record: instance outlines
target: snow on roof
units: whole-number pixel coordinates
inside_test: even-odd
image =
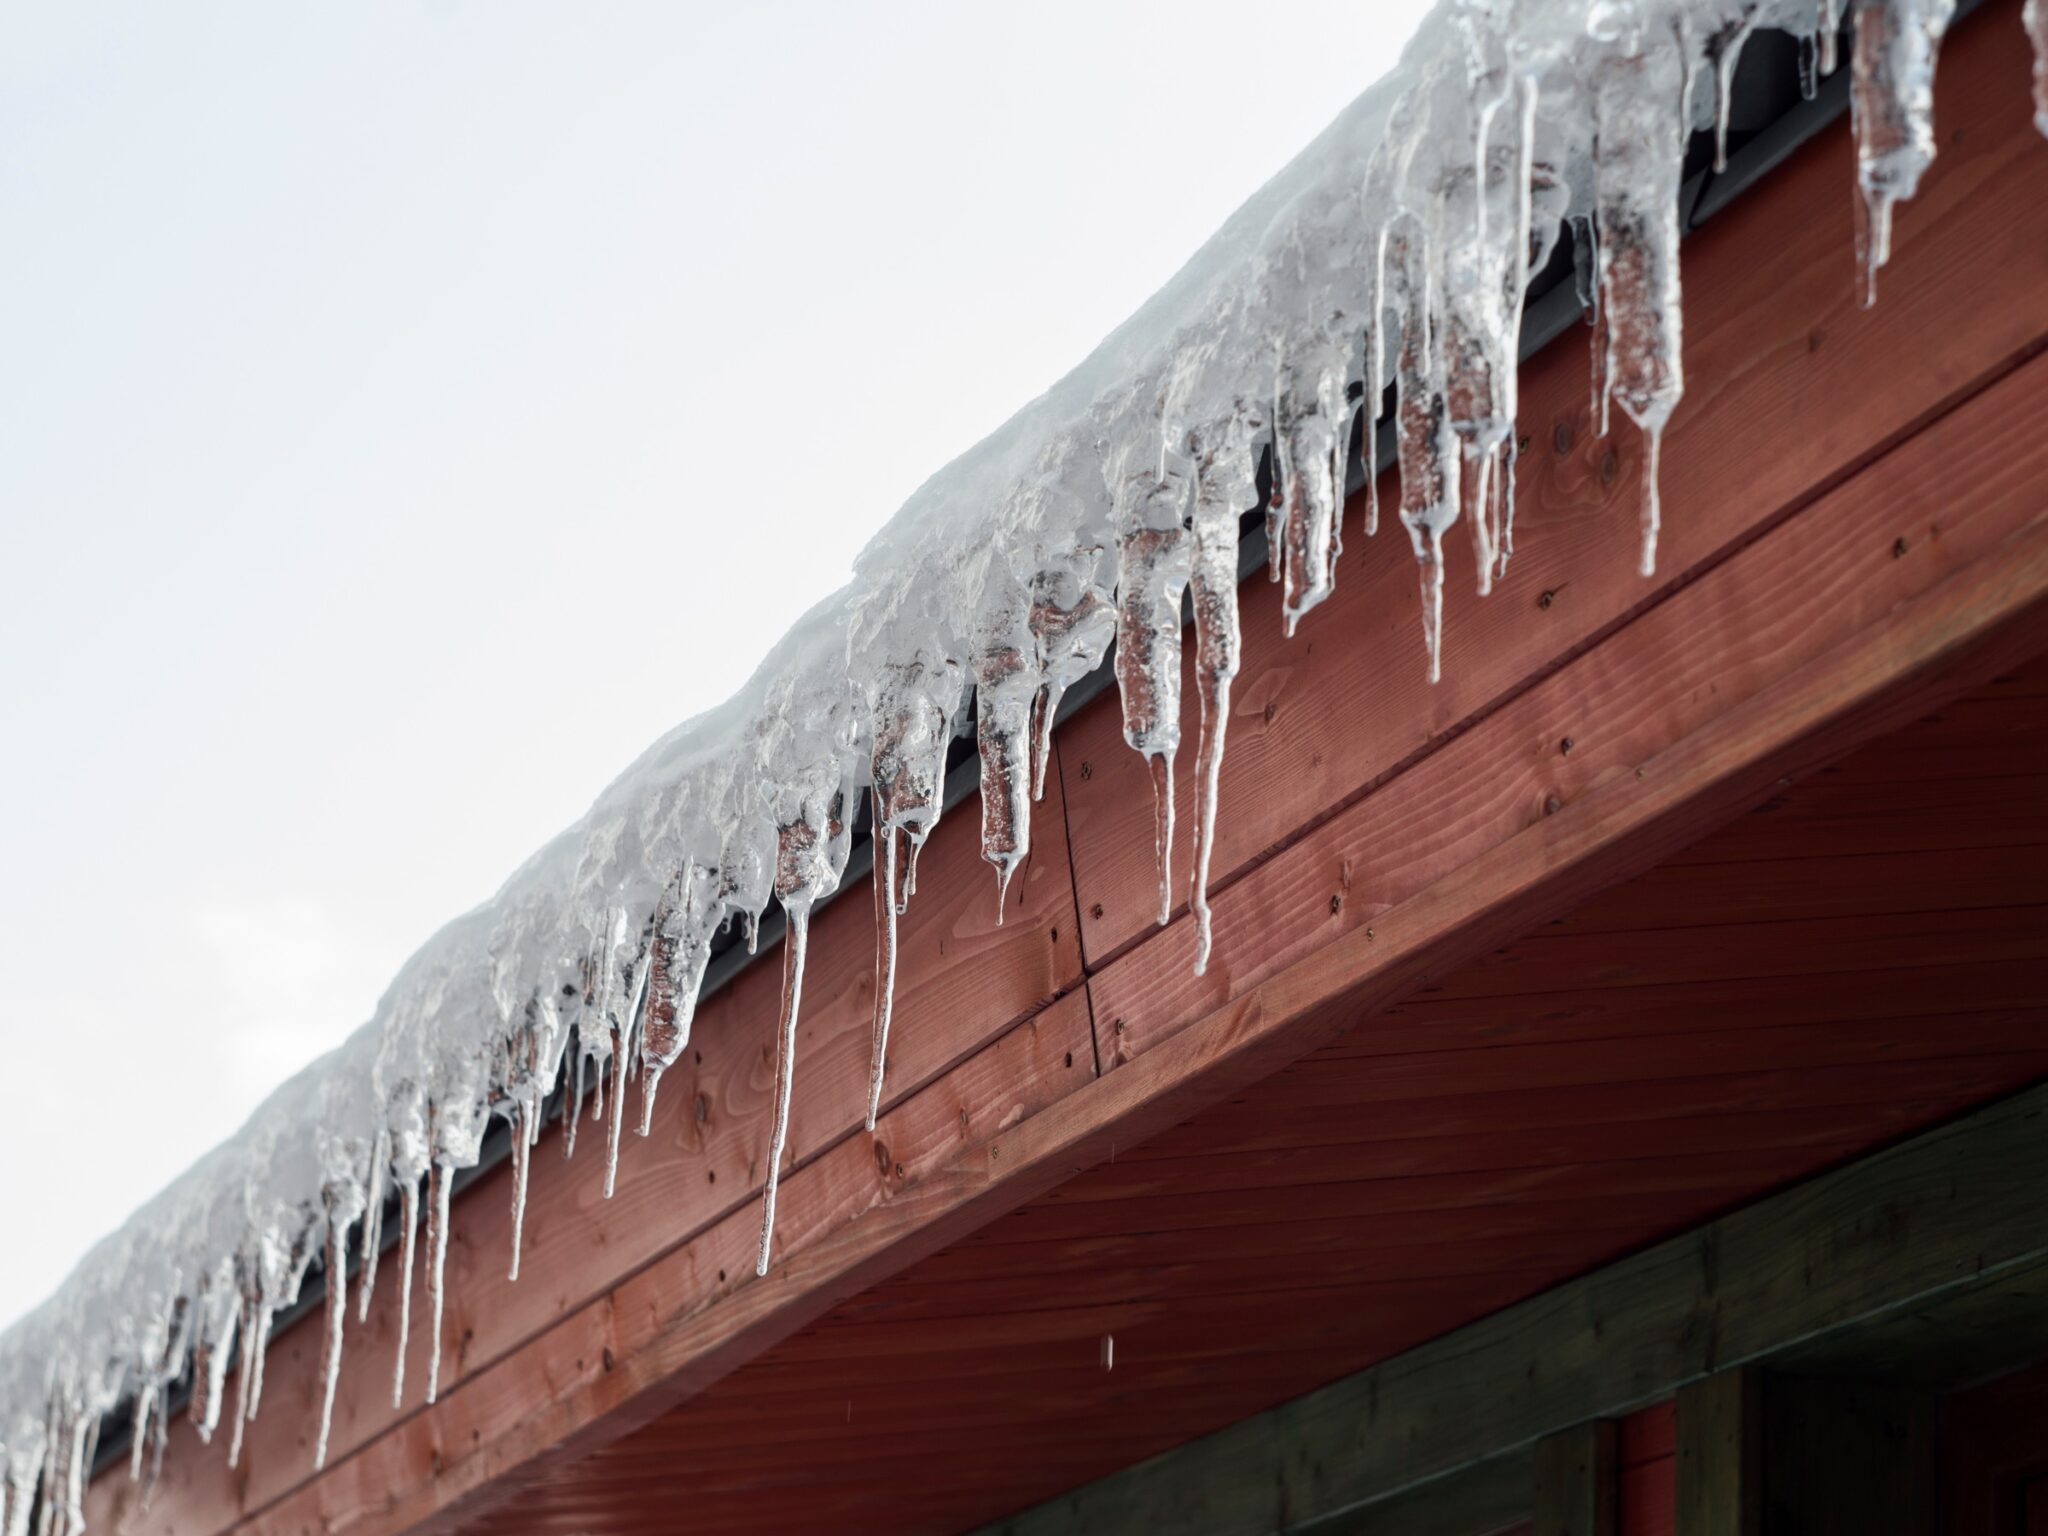
[[[1153,764],[1163,865],[1170,846],[1184,592],[1192,597],[1200,723],[1193,908],[1207,959],[1206,881],[1230,684],[1238,662],[1238,533],[1270,451],[1268,529],[1289,626],[1331,592],[1346,464],[1358,404],[1395,385],[1401,524],[1418,563],[1429,668],[1438,669],[1445,535],[1466,523],[1483,592],[1512,556],[1516,348],[1524,283],[1567,229],[1586,256],[1583,298],[1601,326],[1597,388],[1648,437],[1642,568],[1656,558],[1656,443],[1682,393],[1677,190],[1689,130],[1723,112],[1739,50],[1757,26],[1802,36],[1810,71],[1832,71],[1844,3],[1853,13],[1852,91],[1866,286],[1886,260],[1892,204],[1910,195],[1933,156],[1931,74],[1954,0],[1443,0],[1388,74],[1242,207],[1169,284],[1070,374],[923,486],[858,557],[852,582],[801,619],[732,700],[665,735],[485,905],[442,928],[405,966],[361,1031],[279,1089],[243,1127],[94,1249],[55,1296],[0,1338],[0,1533],[22,1536],[38,1503],[60,1536],[76,1531],[101,1417],[123,1400],[134,1405],[133,1467],[162,1442],[171,1385],[189,1379],[202,1436],[230,1420],[230,1461],[259,1402],[268,1325],[320,1262],[329,1306],[319,1465],[342,1351],[348,1251],[376,1255],[388,1191],[401,1192],[408,1274],[422,1184],[427,1185],[427,1326],[439,1335],[450,1177],[475,1161],[492,1116],[510,1121],[521,1201],[526,1157],[563,1066],[612,1068],[608,1194],[625,1113],[624,1067],[643,1067],[642,1132],[663,1070],[683,1051],[715,933],[779,904],[789,923],[759,1267],[766,1271],[787,1113],[807,914],[844,873],[857,794],[871,792],[886,928],[907,899],[907,869],[941,813],[947,745],[971,698],[981,765],[983,850],[1002,884],[1026,855],[1051,723],[1063,692],[1115,650],[1126,740]],[[879,1099],[894,966],[890,931],[879,978],[869,1122]],[[2038,52],[2037,119],[2048,132],[2048,3],[2028,0],[2026,20]],[[229,1358],[238,1347],[250,1363],[224,1404]],[[1161,867],[1162,921],[1177,888]],[[1370,462],[1368,533],[1380,514]],[[436,1395],[440,1349],[420,1390]]]

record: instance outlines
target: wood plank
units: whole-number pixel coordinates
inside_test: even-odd
[[[1622,1475],[1619,1524],[1622,1536],[1675,1536],[1675,1456],[1667,1456],[1638,1466],[1625,1469]]]
[[[1844,1331],[1964,1290],[2014,1267],[2048,1263],[2048,1087],[2036,1089],[1473,1324],[1457,1333],[1001,1523],[1010,1536],[1126,1529],[1209,1530],[1269,1527],[1279,1497],[1292,1517],[1372,1503],[1578,1421],[1630,1411],[1677,1388],[1679,1536],[1728,1536],[1753,1529],[1750,1479],[1718,1475],[1746,1454],[1741,1406],[1750,1387],[1725,1375],[1821,1333]]]
[[[1244,651],[1223,778],[1213,881],[1219,888],[1299,832],[1523,691],[1534,677],[1837,481],[2048,331],[2048,204],[1995,190],[2032,184],[2040,149],[2026,117],[2026,58],[2010,46],[2011,16],[1996,6],[1956,24],[1944,47],[1938,94],[1945,149],[1902,221],[1881,305],[1865,312],[1844,273],[1846,221],[1814,213],[1840,209],[1854,173],[1846,134],[1817,138],[1684,247],[1687,391],[1664,447],[1664,574],[1651,584],[1635,575],[1640,442],[1624,428],[1602,443],[1588,430],[1583,345],[1554,345],[1522,367],[1520,423],[1535,447],[1518,461],[1517,557],[1491,599],[1477,600],[1461,567],[1448,585],[1444,681],[1427,684],[1409,552],[1363,536],[1358,498],[1348,511],[1336,593],[1283,641],[1277,597],[1253,587],[1243,595]],[[1116,703],[1105,698],[1071,722],[1064,759],[1087,957],[1094,968],[1148,932],[1157,910],[1149,783],[1143,761],[1122,744]],[[1493,765],[1501,787],[1475,786],[1459,795],[1509,795],[1533,810],[1545,797],[1544,768],[1563,738],[1594,740],[1565,698],[1537,716]],[[1881,560],[1902,536],[1913,558],[1946,540],[1957,497],[1929,516],[1864,528],[1862,543]],[[1733,680],[1758,648],[1724,635],[1700,646]],[[1183,765],[1174,869],[1188,871],[1192,772]],[[1359,869],[1427,834],[1417,822],[1353,861]],[[1780,573],[1796,593],[1798,570]]]
[[[1302,1526],[1316,1536],[1537,1536],[1537,1528],[1528,1523],[1533,1460],[1526,1451],[1502,1456],[1385,1503],[1343,1513]]]
[[[1875,1021],[1998,1010],[2028,1005],[2048,995],[2048,956],[1973,960],[1941,949],[1937,938],[1921,965],[1872,966],[1835,972],[1824,987],[1793,987],[1784,976],[1707,975],[1679,983],[1630,978],[1628,984],[1588,985],[1549,994],[1461,997],[1430,990],[1409,998],[1312,1058],[1315,1062],[1435,1051],[1488,1049],[1525,1043],[1624,1039],[1648,1033],[1730,1033],[1853,1018]],[[1802,954],[1813,924],[1796,928]],[[1964,924],[1963,943],[1983,925]]]
[[[1944,807],[1940,818],[1902,814],[1897,784],[1819,774],[1803,780],[1767,800],[1757,811],[1668,860],[1669,865],[1779,861],[1789,840],[1822,853],[1835,846],[1861,854],[1892,854],[1936,849],[1969,849],[2048,844],[2048,775],[2002,775],[1996,778],[1952,778],[1925,780],[1919,790],[1926,803]],[[2048,700],[2036,706],[2048,716]]]
[[[1091,977],[1106,1067],[1125,1061],[1340,935],[1371,935],[1387,908],[1496,845],[1545,822],[1547,805],[1561,808],[1640,766],[1658,748],[1767,685],[1776,668],[1799,665],[1881,622],[1888,608],[1960,562],[1991,557],[2013,533],[2042,517],[2041,483],[2048,480],[2048,440],[2016,452],[2009,445],[2020,421],[2048,414],[2048,357],[2010,375],[1888,456],[1879,468],[1848,482],[1461,735],[1301,842],[1266,861],[1214,899],[1216,943],[1206,975],[1193,974],[1193,923],[1183,920]],[[1957,456],[2000,465],[1965,510],[1949,494]],[[1891,555],[1890,530],[1938,521],[1942,538],[1919,546],[1925,565]],[[1580,743],[1567,759],[1547,747],[1561,729]],[[1739,897],[1760,889],[1737,873],[1728,889]],[[2015,878],[2036,879],[2044,860],[2011,870]],[[1711,880],[1712,868],[1671,877]]]
[[[1614,1420],[1594,1420],[1552,1433],[1537,1441],[1534,1448],[1532,1536],[1617,1536],[1619,1476],[1618,1428]]]
[[[1626,949],[1626,960],[1609,960],[1617,948],[1609,935],[1561,933],[1551,924],[1506,951],[1480,958],[1417,992],[1416,999],[1516,997],[1581,988],[1590,973],[1604,986],[1663,985],[1706,980],[1716,975],[1767,977],[1838,974],[1875,966],[1948,965],[1963,954],[1983,961],[2036,960],[2048,952],[2048,908],[2013,908],[1995,912],[1884,914],[1801,924],[1802,944],[1794,950],[1761,942],[1774,926],[1765,924],[1635,934]]]
[[[1406,1099],[1390,1098],[1365,1115],[1336,1104],[1293,1108],[1301,1139],[1290,1143],[1285,1128],[1269,1123],[1213,1138],[1218,1157],[1275,1147],[1335,1148],[1461,1134],[1470,1141],[1464,1167],[1501,1166],[1508,1157],[1527,1167],[1565,1159],[1588,1128],[1661,1125],[1672,1119],[1709,1121],[1734,1113],[1778,1112],[1807,1106],[1878,1105],[1906,1098],[1976,1103],[2039,1078],[2047,1061],[2042,1037],[2048,1009],[2033,1009],[2012,1015],[1967,1016],[1997,1019],[2024,1046],[1995,1054],[1853,1064],[1815,1075],[1790,1067],[1672,1079],[1623,1072],[1607,1083],[1526,1093],[1509,1092]],[[1132,1156],[1127,1166],[1141,1169],[1145,1160]],[[1925,1047],[1931,1057],[1941,1056],[1931,1043]]]
[[[1675,1491],[1674,1526],[1677,1536],[1762,1536],[1764,1506],[1761,1373],[1739,1365],[1682,1386],[1675,1399]]]

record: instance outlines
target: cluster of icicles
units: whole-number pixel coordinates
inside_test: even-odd
[[[881,1106],[899,916],[914,891],[917,854],[941,815],[948,746],[971,701],[981,769],[982,846],[1002,893],[1025,857],[1061,694],[1114,648],[1127,742],[1149,759],[1156,787],[1161,921],[1168,917],[1184,595],[1193,610],[1198,825],[1190,892],[1201,967],[1208,957],[1207,877],[1231,683],[1238,666],[1238,539],[1268,455],[1270,559],[1290,628],[1333,590],[1345,473],[1359,405],[1394,385],[1401,521],[1420,565],[1427,667],[1439,669],[1445,535],[1466,522],[1482,592],[1504,571],[1513,548],[1516,363],[1523,285],[1569,230],[1594,337],[1596,417],[1618,404],[1647,438],[1641,562],[1650,570],[1657,538],[1656,443],[1681,395],[1678,204],[1682,158],[1694,122],[1725,125],[1732,72],[1753,29],[1776,26],[1803,37],[1807,81],[1834,68],[1838,28],[1853,21],[1852,93],[1865,293],[1887,256],[1892,211],[1932,161],[1932,72],[1952,0],[1848,1],[1746,0],[1449,0],[1427,21],[1394,73],[1358,100],[1079,369],[920,490],[859,558],[853,583],[807,615],[735,699],[667,736],[485,906],[448,926],[408,963],[363,1031],[275,1094],[248,1125],[91,1253],[62,1291],[0,1341],[0,1493],[4,1536],[76,1533],[103,1414],[131,1402],[133,1472],[161,1458],[173,1388],[184,1384],[201,1438],[226,1430],[231,1463],[262,1397],[266,1337],[317,1259],[325,1275],[325,1369],[315,1464],[325,1461],[354,1251],[362,1262],[353,1306],[367,1318],[388,1195],[398,1195],[400,1318],[409,1318],[422,1203],[429,1351],[422,1394],[437,1394],[451,1177],[475,1162],[492,1116],[508,1120],[515,1165],[513,1276],[530,1158],[549,1096],[567,1071],[566,1149],[585,1110],[606,1126],[609,1196],[633,1077],[646,1135],[660,1080],[683,1052],[715,935],[730,921],[754,930],[772,897],[788,922],[758,1267],[767,1271],[786,1132],[809,912],[842,877],[858,794],[871,795],[879,947],[868,1126]],[[2048,61],[2048,3],[2029,0],[2025,24]],[[1366,431],[1369,534],[1378,522],[1374,432]],[[2048,132],[2048,62],[2037,75],[2037,119]],[[402,1331],[391,1400],[406,1401]]]

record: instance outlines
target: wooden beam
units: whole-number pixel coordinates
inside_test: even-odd
[[[1616,1536],[1617,1500],[1619,1481],[1618,1426],[1612,1419],[1591,1420],[1539,1439],[1534,1448],[1532,1536]]]
[[[1675,1536],[1761,1536],[1763,1507],[1761,1377],[1757,1369],[1739,1365],[1685,1385],[1676,1393],[1676,1457]]]
[[[1315,1517],[1371,1508],[1590,1418],[1616,1416],[1680,1391],[1679,1507],[1696,1511],[1681,1536],[1737,1536],[1754,1529],[1750,1496],[1716,1505],[1701,1491],[1734,1456],[1727,1424],[1754,1421],[1742,1366],[1760,1363],[1818,1336],[1852,1334],[2048,1263],[2048,1085],[1733,1214],[1366,1371],[990,1527],[1005,1536],[1059,1532],[1305,1530]]]
[[[1526,1446],[1384,1501],[1311,1522],[1300,1528],[1308,1536],[1490,1536],[1527,1529],[1536,1459]]]

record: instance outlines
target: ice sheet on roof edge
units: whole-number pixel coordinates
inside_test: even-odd
[[[493,1115],[511,1123],[519,1207],[543,1102],[566,1070],[573,1086],[565,1145],[586,1113],[603,1122],[609,1195],[634,1072],[644,1135],[660,1076],[684,1051],[714,932],[729,919],[754,929],[772,897],[789,917],[760,1268],[770,1261],[810,908],[841,879],[857,795],[872,794],[879,938],[869,1127],[881,1102],[898,916],[914,893],[916,855],[941,813],[946,747],[971,695],[980,756],[983,853],[995,867],[998,908],[1025,855],[1059,697],[1115,647],[1126,740],[1149,760],[1157,790],[1161,921],[1174,907],[1172,777],[1181,735],[1182,593],[1193,599],[1198,828],[1188,893],[1207,963],[1206,883],[1231,681],[1238,664],[1237,533],[1270,449],[1272,569],[1290,628],[1333,589],[1345,462],[1358,398],[1395,385],[1400,523],[1419,566],[1426,666],[1439,673],[1446,535],[1465,522],[1482,593],[1511,558],[1516,349],[1523,284],[1565,229],[1574,235],[1593,337],[1596,415],[1617,404],[1647,439],[1642,569],[1656,558],[1656,444],[1681,394],[1677,191],[1687,133],[1724,112],[1736,57],[1759,26],[1802,37],[1805,84],[1831,69],[1844,4],[1851,13],[1860,250],[1866,303],[1888,251],[1891,216],[1932,160],[1931,76],[1952,0],[1445,0],[1385,77],[1234,215],[1177,276],[1065,379],[924,485],[861,554],[851,583],[805,615],[733,699],[662,738],[484,906],[447,925],[407,963],[362,1031],[279,1089],[247,1124],[93,1250],[57,1294],[0,1339],[0,1536],[68,1536],[83,1528],[82,1496],[103,1414],[133,1403],[132,1473],[161,1457],[170,1387],[186,1377],[203,1439],[227,1424],[231,1462],[261,1401],[263,1341],[317,1260],[329,1274],[317,1464],[322,1463],[346,1323],[348,1253],[376,1255],[387,1190],[400,1193],[407,1319],[416,1248],[426,1276],[427,1402],[436,1394],[450,1176],[475,1161]],[[2024,22],[2036,46],[2036,122],[2048,133],[2048,0],[2027,0]],[[366,1318],[378,1266],[362,1265],[353,1303]],[[1368,533],[1378,528],[1378,480],[1369,473]],[[401,1342],[392,1396],[406,1400]]]

